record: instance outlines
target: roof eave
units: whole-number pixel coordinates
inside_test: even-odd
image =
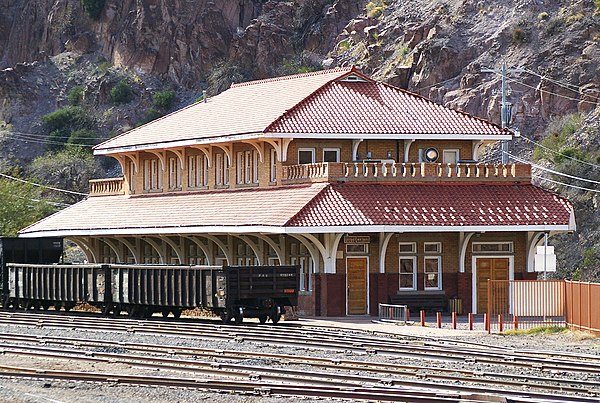
[[[202,233],[215,234],[238,233],[288,234],[323,233],[380,233],[411,232],[418,233],[441,232],[449,233],[466,232],[529,232],[568,232],[576,230],[570,222],[569,224],[514,225],[498,225],[460,226],[456,225],[434,226],[386,225],[319,226],[293,227],[260,225],[234,226],[205,226],[171,227],[126,228],[104,229],[81,229],[38,231],[23,233],[19,237],[33,238],[44,236],[77,237],[82,236],[121,236],[156,235],[198,234]]]

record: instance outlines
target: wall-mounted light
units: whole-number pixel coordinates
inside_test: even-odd
[[[387,152],[387,159],[391,159],[392,157],[392,152],[393,151],[389,150]]]
[[[367,159],[371,159],[372,158],[372,154],[371,151],[367,151],[366,159],[367,157]]]

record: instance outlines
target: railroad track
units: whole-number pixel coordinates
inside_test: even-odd
[[[142,334],[200,338],[239,342],[266,343],[270,345],[342,352],[358,354],[390,356],[400,358],[411,358],[428,359],[434,361],[448,361],[508,366],[522,369],[549,372],[568,372],[600,375],[600,356],[586,355],[576,357],[571,354],[554,352],[538,352],[523,350],[509,350],[498,346],[452,343],[448,340],[424,340],[404,339],[396,335],[394,339],[370,335],[319,329],[308,330],[296,327],[280,326],[241,326],[219,325],[202,323],[202,325],[179,322],[145,321],[122,319],[93,318],[80,316],[48,315],[1,312],[0,323],[40,327],[75,328],[79,330],[122,332]]]
[[[495,346],[466,345],[462,344],[451,346],[448,340],[385,339],[381,336],[322,329],[306,329],[284,326],[270,327],[240,327],[213,325],[199,329],[197,325],[186,323],[120,320],[101,320],[96,318],[18,313],[0,313],[0,323],[24,326],[48,327],[134,333],[179,335],[183,332],[189,337],[205,337],[236,342],[301,346],[308,350],[319,349],[318,344],[326,344],[327,349],[341,352],[352,351],[367,357],[372,355],[396,357],[396,348],[415,349],[411,356],[429,358],[434,350],[444,347],[437,356],[453,354],[450,361],[463,361],[467,366],[476,359],[464,357],[478,355],[477,361],[503,368],[510,366],[522,367],[522,362],[516,363],[515,355],[522,360],[538,360],[530,369],[546,369],[545,376],[503,373],[496,371],[466,370],[376,362],[320,358],[308,356],[219,350],[188,347],[111,342],[86,339],[63,340],[57,337],[0,334],[4,354],[51,357],[56,360],[68,353],[71,360],[101,360],[133,366],[192,373],[198,376],[234,377],[236,382],[246,385],[243,393],[271,393],[283,396],[291,395],[279,389],[290,386],[273,383],[278,380],[291,378],[305,388],[294,388],[295,394],[305,389],[312,392],[294,395],[364,399],[368,391],[370,399],[421,401],[407,392],[406,388],[417,389],[427,397],[450,401],[465,398],[475,401],[489,401],[491,396],[508,396],[511,400],[540,401],[597,401],[600,394],[600,383],[584,378],[594,371],[574,370],[582,365],[598,369],[600,357],[593,356],[575,357],[567,353],[552,362],[551,352],[512,352],[508,354]],[[7,368],[0,368],[1,376],[17,376],[32,377],[26,368]],[[244,360],[266,360],[279,366],[245,365]],[[573,375],[585,373],[585,377],[557,377],[558,368]],[[209,382],[206,390],[221,390],[217,379]],[[96,350],[118,348],[129,353],[109,353]],[[51,378],[58,374],[46,371],[35,376]],[[64,379],[76,379],[78,374],[66,374]],[[138,384],[128,378],[119,383]],[[174,385],[182,385],[186,378],[182,377]],[[348,388],[358,393],[350,398]],[[321,388],[323,394],[311,394]],[[106,382],[115,382],[114,378],[108,377]],[[248,391],[252,382],[254,392]],[[331,340],[342,342],[343,347]],[[209,381],[203,377],[202,385]],[[162,357],[147,357],[158,354]]]

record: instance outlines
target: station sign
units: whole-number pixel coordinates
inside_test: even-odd
[[[554,253],[554,246],[537,246],[535,258],[535,272],[556,272],[556,256]]]

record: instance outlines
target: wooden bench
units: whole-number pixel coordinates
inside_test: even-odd
[[[390,303],[396,305],[406,305],[411,312],[416,313],[422,310],[435,312],[440,311],[447,311],[447,304],[444,291],[440,290],[435,290],[433,291],[400,291],[395,295],[390,297]]]

